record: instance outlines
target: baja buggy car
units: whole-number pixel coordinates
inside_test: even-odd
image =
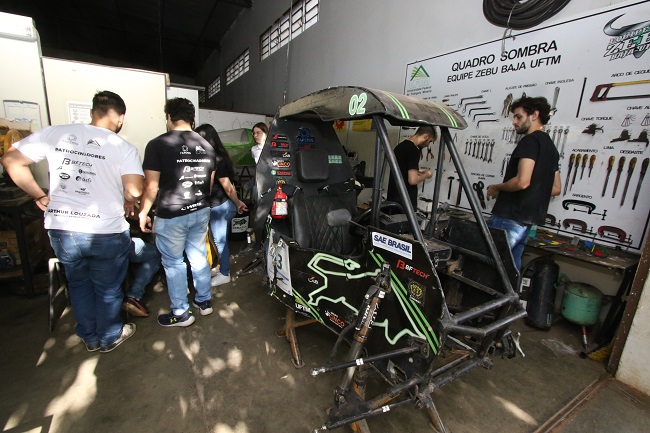
[[[313,375],[339,370],[341,377],[325,424],[316,430],[328,430],[354,423],[367,430],[365,419],[411,402],[427,409],[437,431],[446,432],[430,393],[478,366],[489,368],[496,350],[514,357],[515,343],[507,326],[526,314],[515,291],[519,277],[503,231],[488,229],[449,130],[467,128],[464,118],[445,104],[363,87],[335,87],[319,91],[283,106],[273,121],[255,173],[258,193],[253,226],[258,241],[262,241],[265,280],[270,294],[286,304],[288,311],[284,333],[290,339],[295,367],[303,366],[294,327],[317,321],[338,335],[332,354],[346,341],[350,346],[344,362],[334,363],[334,355],[323,367],[312,370]],[[404,206],[383,200],[382,191],[387,166],[394,173],[400,172],[389,140],[385,121],[399,127],[438,126],[441,133],[431,211],[425,220],[418,216],[410,203],[401,175],[396,177]],[[353,167],[332,126],[335,121],[371,119],[375,133],[372,205],[366,212],[358,213]],[[472,209],[473,217],[451,217],[440,222],[439,202],[442,179],[442,162],[448,152]],[[364,385],[368,373],[377,372],[387,386],[379,395],[366,397]]]

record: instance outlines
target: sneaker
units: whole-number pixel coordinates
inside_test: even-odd
[[[94,352],[100,349],[100,344],[99,342],[95,342],[89,343],[85,341],[84,342],[85,346],[88,352]]]
[[[122,307],[124,311],[134,316],[141,317],[147,317],[151,314],[142,301],[132,297],[128,297],[123,303]]]
[[[164,314],[158,315],[158,322],[161,326],[168,327],[186,327],[191,325],[194,323],[195,319],[190,308],[182,314],[177,316],[172,312]]]
[[[231,279],[229,275],[225,275],[219,274],[211,279],[211,285],[212,287],[221,285],[229,283]]]
[[[123,325],[121,334],[115,341],[106,346],[100,346],[100,353],[106,353],[110,352],[133,335],[136,330],[136,325],[132,323],[127,323]]]
[[[221,275],[219,266],[211,269],[211,277],[215,277]]]
[[[211,302],[212,301],[208,300],[201,302],[197,302],[195,298],[192,303],[193,306],[200,309],[200,314],[204,316],[211,314],[213,312],[213,308],[211,306]]]

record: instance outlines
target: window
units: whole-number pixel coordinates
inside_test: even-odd
[[[199,90],[198,95],[198,99],[200,104],[205,104],[206,100],[206,92],[203,90]]]
[[[208,87],[208,98],[210,98],[217,94],[220,90],[220,77],[219,75]]]
[[[260,36],[260,61],[265,59],[318,21],[319,9],[319,0],[299,0],[293,4],[291,9],[287,11],[270,27]]]
[[[249,49],[245,49],[247,50],[239,56],[233,63],[226,68],[226,85],[230,84],[249,70]]]

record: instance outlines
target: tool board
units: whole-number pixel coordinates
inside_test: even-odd
[[[643,249],[650,215],[650,177],[647,172],[650,155],[649,141],[650,123],[650,52],[650,2],[625,3],[529,31],[506,31],[503,38],[410,63],[406,67],[404,93],[450,106],[464,116],[469,126],[464,130],[452,131],[452,136],[474,189],[471,193],[485,195],[488,185],[502,182],[506,165],[520,137],[513,129],[510,106],[514,100],[524,96],[548,98],[553,114],[546,128],[560,154],[562,193],[551,200],[544,227],[555,232],[591,240],[634,252]],[[469,210],[468,198],[458,192],[460,183],[447,153],[444,160],[440,201],[449,203],[452,208]],[[436,170],[438,150],[424,148],[420,166]],[[429,181],[420,190],[423,196],[430,197],[434,182]],[[488,216],[495,201],[483,199],[483,213]],[[402,137],[408,137],[409,131],[402,131]]]

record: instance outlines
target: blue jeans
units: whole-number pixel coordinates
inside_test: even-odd
[[[140,265],[132,282],[126,294],[127,297],[132,297],[139,300],[144,296],[146,286],[151,281],[153,277],[159,269],[161,264],[161,256],[155,246],[145,242],[139,238],[132,238],[130,248],[128,259],[130,263],[139,263]]]
[[[531,226],[509,219],[504,218],[494,215],[493,214],[487,222],[487,226],[505,230],[507,236],[507,240],[510,247],[515,264],[518,270],[521,270],[521,261],[528,234]]]
[[[227,200],[219,206],[211,208],[210,213],[210,226],[215,244],[220,257],[220,274],[228,276],[230,272],[230,253],[228,243],[228,227],[237,212],[235,204],[231,200]]]
[[[123,323],[121,317],[121,307],[123,298],[122,283],[127,271],[130,240],[129,232],[109,234],[94,234],[57,230],[49,230],[50,243],[56,256],[64,266],[73,312],[77,322],[76,334],[88,344],[99,342],[103,347],[112,343],[121,335]]]
[[[200,303],[211,299],[210,268],[207,259],[207,252],[206,239],[210,214],[210,208],[204,208],[192,213],[168,219],[155,217],[153,226],[153,230],[156,235],[156,244],[162,257],[162,264],[165,270],[172,311],[175,315],[180,315],[189,309],[188,296],[187,267],[183,255],[184,251],[191,267],[196,296],[196,301]]]

